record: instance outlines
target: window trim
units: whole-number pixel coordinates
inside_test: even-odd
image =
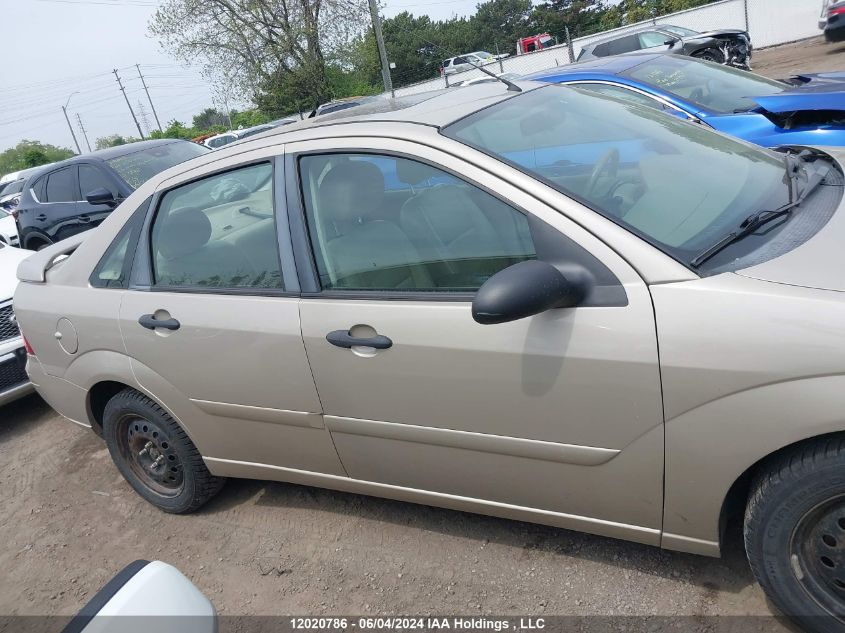
[[[272,187],[271,195],[276,229],[277,244],[280,250],[286,235],[281,235],[282,226],[288,224],[286,207],[279,208],[280,197],[276,194],[280,184],[277,163],[281,162],[278,156],[273,155],[249,160],[239,164],[222,167],[182,180],[154,193],[145,217],[138,242],[130,276],[129,289],[150,292],[279,297],[299,297],[298,284],[294,283],[295,291],[288,286],[289,279],[294,279],[292,271],[285,269],[285,261],[290,267],[292,257],[284,257],[281,250],[277,253],[284,288],[221,288],[173,286],[158,285],[154,284],[151,232],[153,224],[158,214],[162,199],[169,192],[184,186],[223,174],[261,164],[270,164],[272,171],[271,175]]]
[[[632,86],[608,80],[598,80],[583,79],[569,82],[562,82],[569,86],[578,86],[588,84],[597,84],[610,86],[628,90],[648,98],[684,115],[688,121],[710,126],[697,116],[687,111],[664,98],[650,93],[642,89]]]
[[[302,299],[331,299],[389,301],[471,303],[477,292],[454,292],[434,290],[430,291],[360,290],[323,289],[320,283],[315,252],[309,230],[305,211],[304,190],[300,166],[300,158],[313,155],[324,156],[337,154],[344,155],[367,154],[391,158],[402,158],[422,163],[445,173],[486,193],[525,217],[533,236],[533,230],[537,223],[548,224],[522,207],[486,186],[448,167],[417,155],[397,150],[366,148],[358,146],[340,149],[315,149],[285,153],[289,217]],[[627,296],[623,285],[611,268],[589,250],[555,228],[551,227],[601,264],[616,278],[618,288],[622,291],[625,300],[583,305],[578,308],[599,307],[622,307],[628,305]]]

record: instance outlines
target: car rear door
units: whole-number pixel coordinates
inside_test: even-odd
[[[45,234],[54,242],[59,241],[80,232],[78,221],[80,195],[78,182],[77,165],[72,165],[52,172],[47,176],[45,193],[47,202],[35,210],[34,225],[39,231]]]
[[[543,513],[544,519],[568,527],[657,543],[661,522],[663,455],[662,408],[654,317],[648,289],[633,269],[609,248],[544,203],[481,168],[430,147],[399,140],[358,138],[288,143],[289,204],[294,244],[310,244],[313,252],[296,252],[303,294],[301,312],[303,337],[329,429],[349,477],[438,494],[458,504],[471,499],[517,517],[527,507]],[[579,262],[598,280],[595,301],[574,309],[556,310],[503,325],[481,326],[470,317],[473,293],[491,273],[520,260],[542,258],[564,266]],[[511,169],[498,163],[498,173]]]
[[[339,475],[345,475],[322,419],[320,405],[301,339],[297,280],[288,262],[291,258],[284,202],[278,195],[282,166],[272,158],[278,148],[268,148],[245,159],[242,154],[204,166],[163,184],[156,195],[143,228],[130,284],[120,307],[120,326],[136,379],[175,414],[209,464],[225,464],[228,471],[259,464]]]

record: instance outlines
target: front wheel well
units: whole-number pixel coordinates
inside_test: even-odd
[[[126,389],[131,387],[123,383],[115,381],[103,381],[96,384],[89,390],[88,401],[88,406],[90,418],[92,422],[92,428],[98,436],[102,436],[103,422],[103,417],[106,405],[116,394]]]
[[[729,489],[723,502],[720,514],[719,529],[720,543],[724,544],[726,530],[732,518],[743,517],[747,503],[752,482],[758,473],[767,468],[769,464],[785,454],[797,450],[808,444],[833,438],[845,436],[845,432],[834,432],[803,439],[785,446],[763,457],[745,470],[734,482]]]

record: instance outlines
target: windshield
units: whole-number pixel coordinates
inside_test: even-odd
[[[674,95],[699,107],[719,113],[726,114],[753,109],[757,105],[750,97],[780,94],[788,87],[786,84],[759,76],[746,71],[733,68],[727,66],[675,55],[666,55],[645,62],[626,71],[621,74]]]
[[[694,36],[699,34],[698,32],[685,28],[672,25],[659,25],[659,28],[663,30],[677,35],[681,37],[689,37]]]
[[[157,146],[116,157],[105,161],[135,190],[142,184],[157,174],[171,167],[209,151],[207,147],[188,141],[180,141]]]
[[[763,209],[776,209],[791,200],[783,156],[716,133],[703,126],[681,120],[654,109],[607,96],[558,85],[550,85],[504,100],[445,127],[442,133],[496,157],[537,178],[622,225],[685,264],[752,213]],[[751,248],[740,242],[735,249]]]

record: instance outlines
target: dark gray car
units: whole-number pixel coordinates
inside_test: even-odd
[[[664,50],[677,54],[687,55],[749,70],[753,50],[750,37],[746,31],[730,29],[717,30],[701,33],[681,27],[663,24],[641,28],[591,43],[582,48],[577,61],[581,61],[645,50]]]

